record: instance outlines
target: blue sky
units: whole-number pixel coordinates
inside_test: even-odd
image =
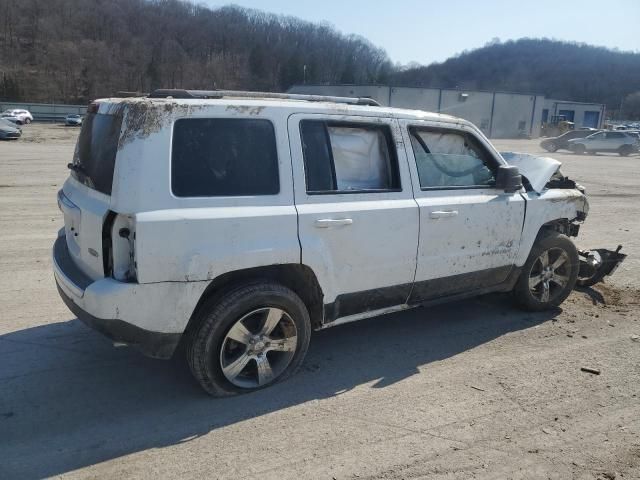
[[[362,35],[387,51],[392,61],[406,64],[413,61],[424,64],[443,60],[457,53],[479,47],[497,37],[503,40],[525,37],[543,37],[588,43],[628,51],[640,51],[640,0],[451,0],[445,1],[421,0],[369,0],[234,0],[230,2],[214,0],[198,1],[214,8],[231,3],[245,7],[294,16],[315,22],[328,22],[342,32]]]

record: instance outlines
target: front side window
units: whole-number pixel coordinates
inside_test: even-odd
[[[305,120],[300,123],[305,169],[307,192],[312,193],[343,192],[363,192],[396,190],[400,188],[397,160],[389,127],[385,125],[379,125]]]
[[[490,156],[470,134],[450,130],[410,128],[410,136],[416,162],[421,189],[434,189],[456,187],[490,187],[496,184],[492,170],[488,167],[494,162]]]
[[[220,119],[195,118],[176,120],[174,127],[172,149],[171,180],[172,192],[179,197],[236,196],[272,195],[279,193],[279,177],[275,133],[271,121],[261,119]]]

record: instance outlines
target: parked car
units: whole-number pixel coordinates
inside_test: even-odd
[[[20,128],[15,124],[3,118],[0,118],[0,139],[6,140],[13,139],[17,139],[21,137],[22,132]]]
[[[554,308],[567,298],[578,278],[579,254],[572,240],[589,211],[583,189],[559,172],[560,161],[516,153],[502,156],[472,123],[450,116],[378,106],[373,100],[299,95],[166,90],[139,99],[101,99],[89,107],[67,179],[57,197],[65,222],[53,247],[53,268],[59,294],[75,316],[116,342],[132,345],[151,357],[169,358],[183,341],[191,371],[206,392],[219,397],[260,389],[289,377],[302,363],[313,331],[402,309],[492,292],[512,292],[523,309],[538,311]]]
[[[22,125],[23,124],[28,124],[33,121],[33,117],[31,113],[27,110],[21,109],[9,109],[2,112],[1,117],[13,117],[17,119],[17,123]]]
[[[65,125],[68,126],[81,126],[82,124],[82,118],[80,115],[76,114],[70,114],[65,117]]]
[[[622,156],[627,156],[632,153],[637,152],[639,147],[637,136],[624,131],[616,131],[597,132],[585,138],[569,140],[569,149],[578,154],[604,152],[615,152]]]
[[[565,133],[559,136],[545,139],[540,143],[541,147],[550,152],[554,152],[561,149],[569,150],[569,140],[587,137],[595,132],[591,130],[585,130],[581,129],[579,130],[572,130]]]

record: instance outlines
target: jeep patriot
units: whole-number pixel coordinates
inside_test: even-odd
[[[312,331],[393,311],[492,292],[511,292],[523,309],[540,310],[556,307],[568,297],[578,277],[579,256],[572,240],[589,209],[583,189],[561,174],[557,160],[514,153],[500,155],[474,124],[447,115],[382,107],[369,99],[241,92],[162,90],[143,98],[101,99],[89,105],[66,182],[57,197],[65,222],[53,247],[54,274],[60,296],[78,318],[116,342],[134,346],[149,356],[167,359],[182,342],[194,377],[210,395],[225,396],[259,389],[288,378],[303,362]]]

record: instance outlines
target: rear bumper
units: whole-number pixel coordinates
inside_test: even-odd
[[[92,279],[79,269],[70,256],[64,236],[59,236],[53,246],[53,263],[54,275],[60,296],[70,310],[84,323],[102,333],[114,341],[134,346],[147,356],[166,359],[171,357],[179,342],[201,294],[206,286],[205,282],[163,282],[148,284],[126,283],[117,281],[111,278]]]
[[[87,312],[77,305],[62,289],[56,277],[58,293],[71,312],[86,325],[96,330],[115,342],[123,343],[135,347],[145,355],[153,358],[170,359],[177,347],[182,335],[175,333],[162,333],[145,330],[120,319],[104,319],[96,317]]]

